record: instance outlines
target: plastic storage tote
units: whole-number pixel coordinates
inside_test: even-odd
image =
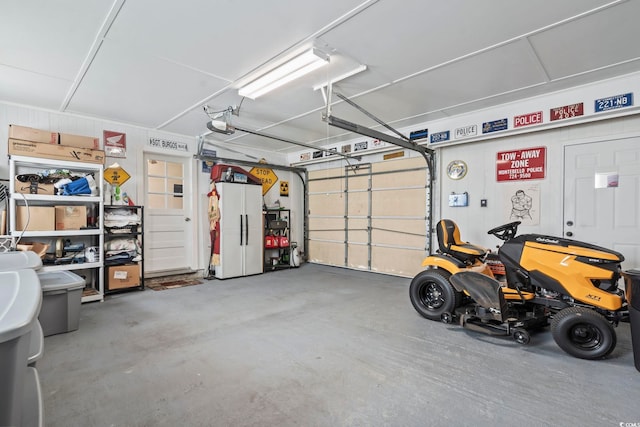
[[[43,299],[39,319],[45,337],[51,335],[73,331],[79,329],[79,315],[81,303],[82,291],[85,285],[84,279],[78,275],[69,271],[40,272],[38,275],[42,289]]]

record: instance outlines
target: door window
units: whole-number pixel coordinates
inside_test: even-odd
[[[148,159],[147,166],[148,175],[147,179],[148,199],[148,207],[151,209],[183,209],[183,198],[184,170],[182,164],[173,162],[155,159]]]

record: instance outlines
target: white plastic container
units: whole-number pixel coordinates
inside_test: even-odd
[[[43,398],[37,369],[32,367],[28,367],[25,378],[25,383],[23,392],[22,409],[22,427],[44,427],[44,419]]]
[[[42,307],[40,311],[39,320],[45,337],[51,335],[73,331],[79,329],[79,315],[81,303],[82,291],[85,285],[84,279],[73,272],[67,271],[56,271],[52,272],[44,272],[38,273],[43,296]]]
[[[37,270],[42,267],[42,260],[35,252],[29,251],[15,251],[11,252],[6,252],[0,253],[0,271],[14,271],[24,269],[32,269]]]
[[[0,425],[18,426],[22,425],[25,385],[28,381],[27,373],[31,331],[33,327],[42,302],[42,293],[35,270],[26,269],[24,270],[0,272],[0,397]]]
[[[23,269],[39,270],[42,266],[41,258],[35,252],[29,251],[14,251],[12,252],[0,253],[0,271],[15,271]],[[32,328],[30,342],[28,361],[29,366],[35,367],[36,362],[42,358],[44,348],[43,331],[37,319],[35,319]]]
[[[38,319],[35,319],[32,328],[30,336],[30,343],[28,359],[28,365],[31,367],[36,367],[36,362],[42,358],[44,351],[44,336],[43,331]]]

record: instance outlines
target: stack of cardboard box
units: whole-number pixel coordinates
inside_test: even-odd
[[[9,129],[8,154],[52,159],[59,160],[104,164],[105,158],[104,151],[100,150],[100,142],[99,138],[60,133],[47,131],[15,125],[11,124]]]
[[[20,206],[16,206],[16,229],[28,231],[78,230],[87,227],[87,210],[86,206],[75,206],[62,205],[58,206]]]
[[[100,150],[100,142],[98,138],[53,132],[10,124],[9,129],[8,154],[57,160],[103,164],[105,159],[104,151]],[[34,231],[69,230],[78,230],[87,226],[86,206],[16,206],[16,229]],[[30,182],[28,177],[20,181],[18,175],[15,179],[14,191],[21,193],[28,193],[42,195],[53,195],[56,193],[53,183]]]

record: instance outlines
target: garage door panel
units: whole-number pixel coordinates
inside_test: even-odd
[[[344,245],[340,243],[336,243],[317,241],[310,240],[308,245],[309,249],[309,261],[332,265],[340,266],[344,265]]]
[[[403,189],[405,190],[383,191],[375,191],[372,195],[372,212],[374,216],[425,216],[426,196],[424,189]]]
[[[342,213],[344,209],[344,198],[342,192],[337,194],[320,194],[309,197],[309,211],[310,215],[335,215],[337,211],[339,215],[343,215]]]
[[[423,157],[418,157],[406,158],[394,160],[389,160],[384,162],[376,163],[372,164],[372,172],[397,171],[401,172],[408,169],[419,168],[426,168],[426,163]]]
[[[333,240],[343,242],[344,240],[344,219],[338,218],[309,218],[309,239]]]
[[[364,172],[360,172],[356,175],[349,173],[348,182],[348,191],[357,190],[367,190],[369,187],[369,174],[368,170]]]
[[[425,248],[426,244],[426,234],[423,220],[388,220],[376,219],[372,221],[372,241],[378,244],[392,245],[416,248]]]
[[[425,248],[425,238],[416,236],[406,235],[395,233],[391,233],[375,230],[372,231],[372,240],[375,244],[384,245],[397,246],[405,248],[414,248],[418,249]]]
[[[340,177],[344,174],[344,170],[341,168],[331,168],[327,169],[321,169],[310,171],[308,172],[310,180],[314,180],[311,184],[316,184],[319,182],[323,182],[324,177],[325,178]],[[320,181],[314,181],[318,179]]]
[[[427,172],[426,163],[423,158],[414,158],[403,160],[379,163],[373,165],[372,188],[379,188],[402,187],[413,186],[425,186],[427,182]],[[375,174],[381,172],[392,172],[394,173]]]
[[[339,192],[344,190],[344,178],[341,177],[344,172],[340,169],[328,169],[330,170],[315,171],[309,172],[309,181],[308,190],[310,194],[325,192]]]
[[[317,181],[309,183],[309,193],[335,192],[340,192],[344,191],[344,183],[342,179],[329,179],[325,180]]]
[[[369,258],[367,245],[357,245],[350,244],[348,247],[348,267],[360,269],[368,269],[368,256]]]
[[[406,187],[420,185],[426,183],[426,173],[421,171],[412,171],[408,172],[398,172],[372,176],[372,188],[385,188]]]
[[[392,232],[417,234],[424,238],[426,233],[425,228],[425,223],[424,219],[403,219],[399,220],[395,218],[374,218],[372,221],[372,226],[374,230],[376,229],[391,230]]]
[[[368,219],[349,219],[348,226],[349,226],[348,233],[348,241],[351,242],[362,243],[366,244],[369,238],[368,235]]]
[[[381,272],[409,277],[414,276],[422,270],[421,263],[425,256],[425,252],[382,247],[374,247],[372,249],[372,271]]]
[[[369,209],[369,193],[365,192],[349,192],[348,197],[348,216],[364,216],[368,215]]]

